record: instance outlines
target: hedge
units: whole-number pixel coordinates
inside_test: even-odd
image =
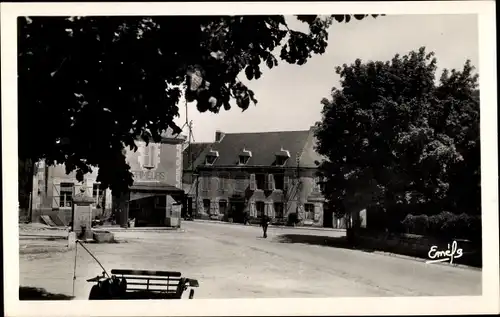
[[[433,236],[433,237],[446,239],[466,239],[472,241],[481,241],[481,216],[473,216],[463,213],[458,215],[450,212],[442,212],[438,214],[430,216],[424,215],[416,215],[408,214],[402,222],[406,232],[408,233]]]

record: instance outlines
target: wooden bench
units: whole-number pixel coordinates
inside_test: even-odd
[[[199,287],[198,281],[194,279],[183,278],[181,272],[163,271],[151,271],[141,270],[119,269],[114,269],[110,271],[113,278],[109,279],[96,278],[88,280],[90,282],[99,282],[95,287],[96,296],[90,296],[89,299],[105,299],[99,294],[104,294],[102,291],[104,283],[109,283],[109,280],[115,280],[122,285],[122,291],[120,291],[118,296],[111,296],[115,299],[181,299],[184,291],[191,287],[189,299],[193,299],[194,291],[193,287]]]
[[[126,270],[114,269],[111,274],[126,280],[127,289],[127,293],[149,293],[156,298],[156,297],[181,298],[184,291],[189,287],[198,287],[199,285],[197,280],[183,278],[181,272],[165,271]],[[195,290],[191,290],[190,298],[192,298]]]

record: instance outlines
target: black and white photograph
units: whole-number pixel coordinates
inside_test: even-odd
[[[495,3],[491,1],[423,2],[265,3],[2,3],[2,138],[5,305],[7,315],[72,315],[87,311],[101,315],[164,315],[375,314],[499,313],[497,98],[496,94]]]

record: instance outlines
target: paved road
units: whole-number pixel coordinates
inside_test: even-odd
[[[187,276],[199,279],[200,285],[194,298],[297,297],[379,296],[481,295],[481,271],[469,269],[427,264],[418,261],[338,247],[324,246],[322,241],[333,241],[345,233],[340,232],[296,229],[290,228],[270,228],[268,239],[261,239],[261,232],[258,227],[196,222],[183,222],[184,232],[167,231],[163,232],[120,232],[115,235],[123,243],[115,244],[92,244],[87,246],[99,259],[106,268],[127,268],[165,270],[178,270]],[[71,295],[74,258],[74,252],[32,255],[20,254],[21,285],[43,287],[51,292]],[[79,249],[75,295],[79,298],[87,297],[90,286],[84,280],[100,273],[100,268],[83,250]],[[288,237],[288,242],[283,242],[284,237]],[[307,243],[295,243],[300,240]]]

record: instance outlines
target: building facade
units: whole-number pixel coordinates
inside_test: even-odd
[[[46,221],[41,219],[43,216],[47,216],[57,225],[69,225],[72,215],[73,197],[74,193],[78,193],[82,188],[86,191],[86,195],[94,198],[95,202],[92,206],[93,208],[93,217],[99,217],[111,214],[112,201],[111,192],[109,189],[104,190],[100,189],[97,180],[98,169],[94,168],[91,173],[85,175],[83,182],[78,182],[76,178],[76,171],[66,175],[65,167],[62,163],[54,166],[47,166],[44,161],[36,163],[33,186],[31,206],[32,210],[31,217],[33,222]]]
[[[317,175],[317,163],[321,158],[314,150],[315,142],[313,128],[303,131],[292,131],[253,133],[230,133],[216,132],[215,142],[202,145],[191,144],[191,153],[199,151],[199,155],[193,159],[191,164],[186,164],[184,172],[184,187],[193,202],[195,212],[198,217],[238,222],[242,222],[245,214],[249,216],[251,221],[258,221],[261,216],[265,214],[271,217],[274,223],[282,224],[289,223],[293,216],[297,216],[299,225],[310,226],[332,227],[333,213],[327,208],[321,190],[322,181]],[[183,151],[190,151],[189,147]]]
[[[147,143],[141,140],[136,141],[137,151],[126,149],[126,160],[131,169],[134,180],[133,185],[129,188],[129,192],[123,195],[113,197],[113,209],[123,227],[128,226],[129,219],[135,219],[135,226],[164,226],[177,225],[170,222],[172,218],[180,218],[180,210],[178,211],[179,215],[173,215],[185,200],[182,184],[183,162],[182,150],[185,137],[180,135],[174,136],[169,129],[162,137],[161,143]]]
[[[138,148],[136,152],[129,149],[125,150],[126,160],[130,167],[135,181],[127,194],[119,197],[114,197],[109,189],[101,190],[97,181],[98,168],[93,168],[91,173],[84,175],[84,182],[77,182],[75,171],[66,175],[65,165],[46,166],[43,161],[38,163],[34,176],[32,198],[32,221],[38,222],[43,221],[42,216],[47,216],[57,225],[68,225],[72,216],[73,195],[80,192],[81,187],[86,190],[86,195],[94,198],[93,211],[93,217],[108,217],[115,213],[121,225],[126,226],[129,218],[135,218],[144,225],[152,224],[157,225],[167,225],[165,219],[172,210],[172,206],[181,201],[184,194],[182,190],[182,145],[186,139],[182,136],[173,136],[169,129],[163,136],[161,143],[146,143],[140,140],[136,142]]]

